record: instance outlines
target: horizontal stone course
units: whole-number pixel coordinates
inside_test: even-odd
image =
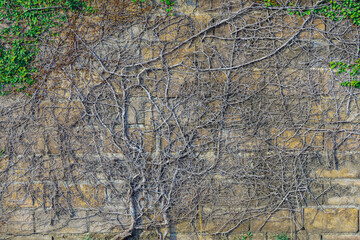
[[[323,235],[322,238],[322,240],[360,240],[360,236],[358,235]]]
[[[328,208],[323,211],[317,208],[304,208],[304,217],[305,229],[309,232],[332,233],[357,233],[359,228],[358,223],[358,209],[354,208]]]

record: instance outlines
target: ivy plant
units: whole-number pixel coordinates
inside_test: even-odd
[[[289,14],[289,15],[293,15],[303,16],[312,14],[316,14],[324,16],[328,18],[333,21],[339,21],[347,19],[351,21],[354,26],[356,27],[360,26],[360,2],[355,0],[324,0],[315,7],[307,9],[305,8],[300,10],[293,7],[295,4],[291,2],[286,6],[285,6]],[[329,64],[332,69],[336,70],[336,75],[343,73],[349,73],[353,79],[350,81],[345,81],[340,83],[341,86],[350,86],[356,88],[360,88],[360,81],[358,80],[360,65],[360,57],[353,63],[349,64],[342,61],[334,61]],[[276,1],[272,0],[262,0],[266,7],[275,7],[281,6]],[[360,48],[358,51],[360,52]]]
[[[234,240],[249,240],[253,239],[253,234],[250,232],[247,233],[240,238],[235,237]]]
[[[4,95],[13,92],[19,92],[24,90],[35,83],[34,75],[37,71],[33,64],[39,49],[41,39],[47,36],[56,36],[55,28],[61,26],[66,21],[66,17],[65,13],[69,11],[84,11],[91,12],[94,10],[88,6],[87,7],[85,2],[81,0],[0,0],[0,24],[2,25],[0,35],[0,95]]]
[[[279,234],[275,236],[274,237],[275,240],[290,240],[291,239],[287,234],[283,233],[281,234]]]

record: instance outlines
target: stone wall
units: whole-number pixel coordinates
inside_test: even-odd
[[[1,213],[0,239],[62,239],[119,239],[130,237],[145,239],[234,239],[252,231],[255,240],[273,239],[278,234],[285,233],[293,239],[324,240],[359,240],[359,164],[358,153],[359,123],[358,90],[339,87],[339,82],[348,75],[338,76],[329,68],[328,63],[335,60],[353,61],[358,51],[357,28],[348,22],[334,23],[321,16],[289,16],[286,11],[276,8],[270,9],[255,1],[221,0],[178,0],[174,9],[175,16],[169,16],[156,1],[139,6],[122,1],[93,2],[101,11],[93,16],[74,16],[53,45],[49,44],[38,57],[44,69],[38,85],[31,96],[17,95],[0,97],[0,146],[7,150],[1,159]],[[312,5],[308,0],[299,4]]]

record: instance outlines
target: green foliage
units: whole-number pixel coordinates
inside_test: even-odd
[[[340,1],[330,0],[325,0],[315,8],[311,9],[299,10],[294,10],[288,7],[288,11],[290,15],[295,14],[301,16],[309,15],[312,13],[318,14],[329,18],[333,21],[339,21],[345,19],[350,19],[355,26],[360,25],[360,3],[355,0],[344,0]],[[293,6],[294,4],[290,2],[289,6]]]
[[[288,4],[287,8],[289,15],[293,15],[304,16],[312,14],[316,14],[324,16],[334,21],[338,21],[346,19],[350,20],[355,27],[360,26],[360,1],[352,0],[342,0],[338,1],[332,0],[324,0],[315,7],[307,9],[297,10],[292,6],[296,5],[292,2]],[[343,73],[349,73],[353,80],[349,82],[350,81],[345,81],[340,83],[341,86],[348,86],[356,88],[360,88],[360,82],[357,77],[359,76],[360,72],[360,59],[358,59],[352,64],[347,64],[341,61],[337,62],[331,62],[330,65],[331,69],[336,69],[336,75]],[[281,6],[277,3],[272,0],[262,0],[265,4],[266,7],[275,6]]]
[[[243,235],[240,239],[236,237],[235,236],[234,240],[251,240],[253,238],[253,234],[250,232],[246,233],[248,234]]]
[[[95,11],[81,0],[0,0],[0,23],[6,26],[1,31],[0,41],[1,45],[0,50],[0,95],[4,95],[14,91],[22,91],[36,82],[33,76],[37,71],[33,64],[36,56],[39,51],[39,46],[42,39],[48,36],[55,36],[58,34],[53,30],[57,27],[61,27],[66,20],[66,11],[76,12],[81,11],[91,12]]]
[[[286,235],[288,234],[282,233],[284,234],[279,234],[275,236],[275,240],[290,240],[291,238]]]
[[[0,158],[4,153],[5,155],[5,148],[4,148],[0,150]]]

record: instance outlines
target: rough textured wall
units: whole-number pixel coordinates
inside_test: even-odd
[[[359,240],[359,186],[358,147],[359,123],[358,90],[338,86],[349,75],[336,76],[327,65],[334,60],[354,61],[358,54],[358,28],[346,21],[334,22],[320,16],[291,16],[281,8],[267,8],[261,2],[232,0],[177,0],[173,16],[166,16],[165,6],[153,1],[138,6],[127,1],[92,1],[99,11],[89,16],[68,13],[69,23],[57,39],[43,39],[43,47],[37,63],[42,70],[39,81],[31,96],[17,95],[0,97],[0,145],[6,150],[1,159],[0,177],[1,185],[1,239],[85,239],[90,232],[92,238],[122,239],[130,237],[146,239],[233,239],[251,231],[256,239],[271,239],[277,234],[286,233],[294,239],[329,240]],[[299,6],[313,5],[307,1]]]

